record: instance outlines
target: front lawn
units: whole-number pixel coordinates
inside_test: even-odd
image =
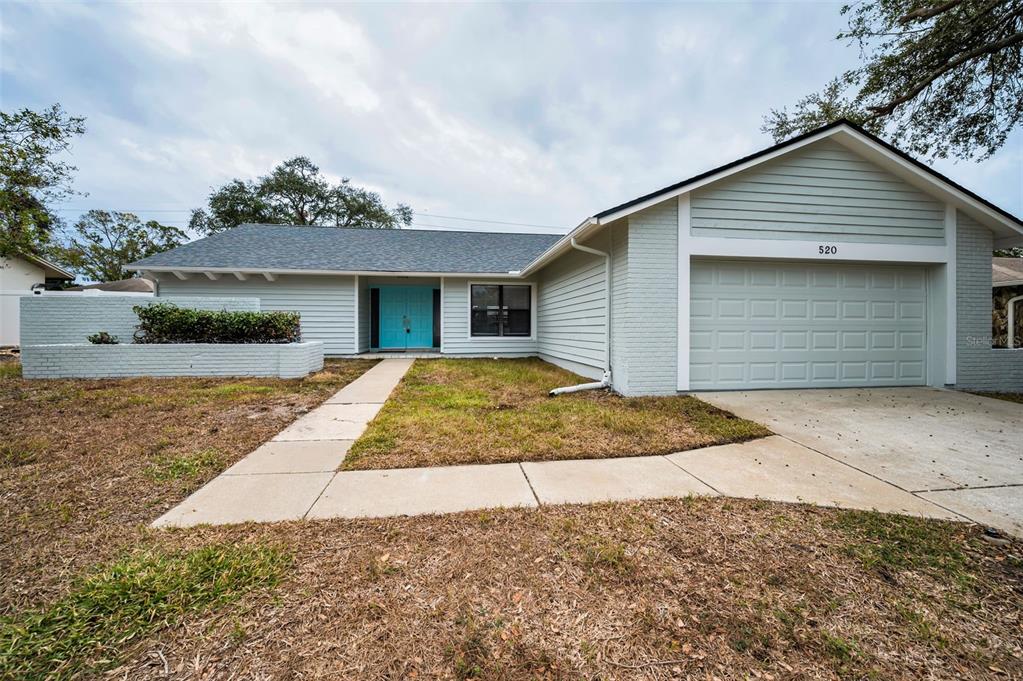
[[[250,378],[210,378],[70,380],[23,380],[14,363],[4,363],[5,373],[0,379],[0,538],[0,616],[62,586],[68,576],[99,560],[111,557],[134,539],[145,525],[375,364],[371,361],[328,361],[323,371],[301,380]]]
[[[491,511],[432,517],[315,521],[151,531],[146,525],[213,475],[366,369],[371,363],[330,362],[324,372],[304,380],[220,379],[37,381],[0,377],[0,440],[5,446],[0,482],[0,679],[218,679],[222,678],[453,679],[819,679],[1016,678],[1023,676],[1023,548],[1018,542],[988,543],[973,526],[835,509],[718,498]]]
[[[156,631],[122,656],[122,666],[108,678],[162,679],[168,668],[173,678],[468,679],[503,680],[750,679],[1003,679],[1023,676],[1023,594],[1019,545],[992,546],[966,525],[850,511],[718,498],[557,507],[380,520],[305,522],[168,532],[158,539],[178,551],[235,544],[286,545],[293,555],[276,589],[255,591],[234,605],[183,614],[178,625]]]
[[[769,430],[688,396],[624,398],[602,390],[549,397],[550,389],[587,381],[540,359],[417,360],[363,436],[353,446],[342,467],[349,469],[372,469],[663,454],[694,448],[769,436]]]

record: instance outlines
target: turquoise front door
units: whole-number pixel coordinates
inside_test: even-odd
[[[380,286],[379,291],[379,349],[431,348],[433,344],[433,288],[418,286]]]

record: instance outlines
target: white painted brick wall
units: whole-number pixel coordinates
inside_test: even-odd
[[[166,302],[189,308],[211,310],[260,311],[260,298],[222,297],[169,297],[151,298],[136,296],[104,296],[88,297],[82,296],[41,295],[22,297],[20,302],[21,326],[21,346],[84,343],[87,336],[104,330],[118,337],[122,344],[131,343],[139,319],[131,309],[135,306]]]
[[[630,216],[628,220],[627,253],[627,299],[622,310],[612,316],[616,340],[625,346],[613,352],[617,358],[615,388],[627,395],[674,395],[677,391],[677,349],[678,205],[676,200],[671,199]]]
[[[21,357],[23,376],[30,379],[55,378],[112,378],[141,376],[162,377],[187,376],[278,376],[282,378],[298,378],[323,368],[324,344],[319,341],[288,344],[125,344],[113,345],[67,344],[23,346]]]
[[[957,217],[957,388],[998,391],[1023,391],[1023,350],[992,349],[991,253],[993,233],[960,212]]]

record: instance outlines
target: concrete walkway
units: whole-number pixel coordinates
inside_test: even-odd
[[[927,517],[964,520],[962,516],[785,438],[774,436],[743,444],[725,445],[660,456],[404,469],[335,472],[352,441],[363,430],[411,363],[401,360],[386,360],[184,501],[154,523],[154,527],[302,519],[378,517],[440,513],[502,507],[532,507],[553,504],[722,495],[901,513]]]
[[[191,526],[199,524],[223,524],[257,521],[295,520],[303,518],[332,481],[349,448],[380,410],[391,392],[412,365],[413,359],[385,359],[343,388],[320,406],[301,417],[268,442],[261,446],[155,521],[154,526]]]

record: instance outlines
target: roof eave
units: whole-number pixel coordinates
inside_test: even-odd
[[[447,277],[479,277],[502,278],[520,278],[524,275],[520,272],[511,271],[503,272],[446,272],[432,271],[331,270],[276,268],[184,266],[132,263],[128,268],[138,272],[204,274],[208,272],[218,274],[233,274],[237,273],[259,275],[266,273],[277,275],[371,276]]]

